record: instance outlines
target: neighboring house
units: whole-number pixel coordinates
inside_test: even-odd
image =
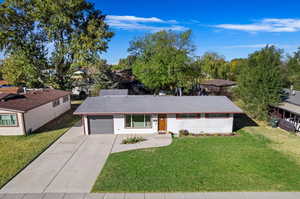
[[[87,98],[78,108],[74,114],[83,116],[84,134],[127,134],[150,133],[170,132],[178,134],[181,129],[187,130],[192,133],[231,133],[233,129],[233,125],[234,119],[233,115],[237,113],[242,113],[242,110],[235,105],[225,96],[162,96],[140,95],[104,95],[106,96],[91,97]]]
[[[294,130],[299,131],[300,131],[300,91],[293,90],[289,89],[284,89],[285,94],[286,94],[282,102],[277,106],[272,106],[270,111],[271,116],[276,117],[280,119],[282,119],[288,122],[292,125],[294,126]]]
[[[69,110],[71,108],[70,99],[70,92],[63,91],[59,90],[49,89],[40,89],[27,91],[25,94],[0,93],[0,135],[24,135],[32,132]]]
[[[236,83],[232,81],[228,80],[220,79],[213,79],[211,80],[206,80],[201,83],[200,86],[205,92],[203,93],[207,93],[209,95],[219,95],[223,96],[224,95],[230,97],[230,90],[234,85],[235,87]]]
[[[20,87],[15,86],[8,83],[8,82],[4,80],[0,80],[0,93],[17,93],[22,91],[22,88]]]
[[[116,95],[128,95],[128,89],[101,89],[99,93],[99,96]]]

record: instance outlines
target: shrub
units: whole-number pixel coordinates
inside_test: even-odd
[[[147,140],[146,139],[142,137],[135,136],[133,137],[128,137],[122,140],[122,144],[134,144],[140,142]]]
[[[182,136],[188,136],[189,135],[189,131],[185,129],[181,129],[179,132],[179,136],[181,137]]]

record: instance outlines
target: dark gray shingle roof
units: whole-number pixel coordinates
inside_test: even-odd
[[[287,94],[288,96],[286,97],[288,98],[283,101],[291,103],[297,105],[299,105],[300,107],[300,91],[298,91],[294,90],[294,94],[292,93],[291,93],[290,89],[284,89],[284,90]]]
[[[74,114],[86,114],[129,113],[242,113],[242,110],[231,102],[227,97],[223,96],[158,96],[132,95],[126,96],[105,96],[91,97],[86,99],[77,109]]]
[[[115,95],[128,95],[128,89],[101,89],[99,93],[100,96]]]

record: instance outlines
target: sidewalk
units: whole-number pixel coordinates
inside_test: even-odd
[[[0,199],[300,199],[300,192],[199,192],[201,193],[194,192],[191,193],[93,193],[89,194],[85,193],[66,193],[68,194],[60,193],[53,193],[31,194],[0,194]]]

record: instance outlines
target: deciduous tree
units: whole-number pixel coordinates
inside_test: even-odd
[[[289,84],[293,85],[295,89],[299,90],[300,88],[300,47],[297,52],[295,52],[292,56],[288,56],[288,60],[286,64],[287,73],[286,74],[287,79],[289,83]]]
[[[280,72],[281,59],[282,51],[277,49],[273,46],[266,46],[266,47],[249,55],[246,65],[242,69],[240,74],[238,77],[238,89],[239,95],[244,102],[246,110],[254,117],[258,119],[266,119],[267,117],[268,105],[276,105],[280,100],[280,94],[282,90],[282,78]]]
[[[48,67],[54,67],[56,71],[54,79],[58,88],[65,89],[69,79],[65,77],[68,75],[74,66],[84,66],[100,55],[100,53],[106,50],[108,42],[113,35],[105,21],[105,16],[99,10],[95,9],[93,4],[85,0],[71,0],[67,1],[55,0],[5,0],[0,7],[0,49],[8,55],[23,51],[22,55],[26,55],[31,64],[36,67],[36,63],[31,61],[31,57],[36,56],[40,56],[39,60],[45,60],[41,56],[45,55],[44,51],[45,47],[50,49],[47,53],[48,62]]]
[[[132,41],[130,44],[129,53],[137,58],[133,65],[133,74],[147,87],[154,90],[166,89],[167,90],[172,90],[178,87],[183,87],[187,81],[190,81],[189,77],[192,77],[193,68],[191,64],[192,60],[191,55],[195,48],[191,41],[191,31],[188,31],[180,33],[169,31],[161,31],[156,33],[147,35]]]

